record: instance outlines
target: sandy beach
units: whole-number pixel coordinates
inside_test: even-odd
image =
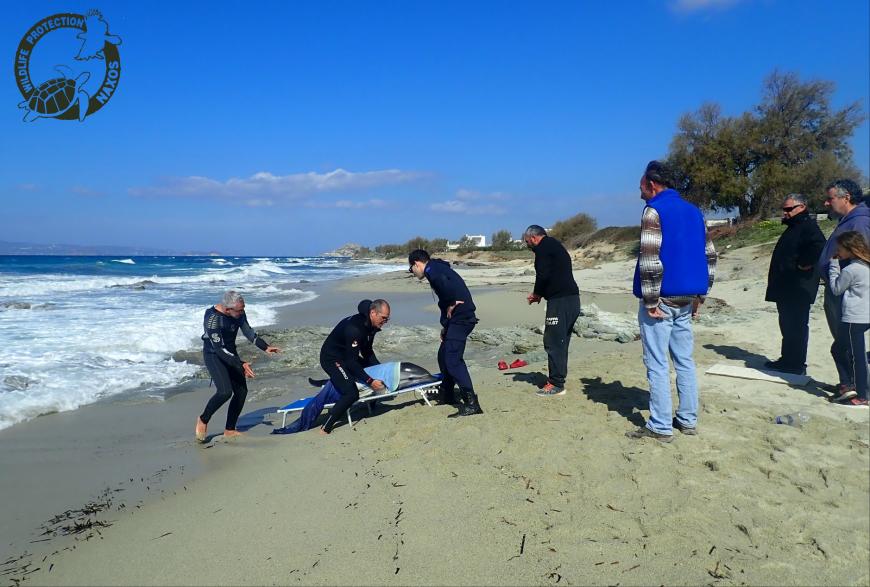
[[[207,379],[194,380],[159,402],[116,401],[46,416],[0,431],[4,530],[1,573],[9,585],[291,585],[517,585],[714,584],[867,585],[870,581],[870,411],[829,404],[825,388],[837,378],[828,350],[831,342],[819,303],[812,313],[808,369],[813,381],[803,387],[704,374],[711,365],[759,366],[780,351],[775,307],[763,301],[770,245],[721,251],[717,280],[695,329],[701,408],[698,437],[679,436],[671,444],[627,439],[623,433],[642,423],[647,412],[647,385],[636,333],[637,302],[629,293],[634,260],[578,264],[575,273],[585,311],[571,345],[567,395],[543,399],[533,394],[547,372],[541,334],[545,307],[524,303],[535,277],[529,260],[456,266],[473,291],[481,319],[466,356],[485,415],[449,420],[450,406],[430,407],[409,396],[379,406],[374,413],[323,438],[315,430],[291,436],[271,436],[277,407],[313,392],[305,378],[320,374],[315,357],[325,334],[364,297],[391,300],[393,319],[374,344],[380,360],[409,360],[437,372],[438,318],[429,288],[402,271],[322,286],[315,301],[288,307],[277,325],[261,332],[286,352],[270,359],[240,343],[257,372],[240,425],[247,437],[227,441],[215,434],[203,447],[193,443],[193,421],[210,394]],[[773,424],[773,416],[801,410],[812,417],[803,429]],[[498,372],[497,360],[528,359],[527,367]],[[220,433],[225,407],[215,417],[211,432]]]

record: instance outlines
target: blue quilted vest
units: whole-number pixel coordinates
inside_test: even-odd
[[[662,240],[660,255],[664,270],[660,297],[673,297],[691,295],[706,295],[708,288],[709,278],[705,247],[706,243],[705,221],[701,212],[697,207],[682,199],[675,190],[669,188],[647,201],[647,205],[658,212],[661,224]],[[638,259],[634,277],[633,292],[636,297],[642,298]]]

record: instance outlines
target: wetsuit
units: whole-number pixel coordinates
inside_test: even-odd
[[[547,300],[546,315],[544,334],[544,346],[548,356],[548,382],[557,387],[564,387],[567,376],[568,364],[568,351],[573,329],[581,310],[578,286],[574,279],[571,258],[564,246],[558,240],[545,235],[538,245],[534,247],[536,278],[533,293]]]
[[[264,352],[269,346],[249,325],[244,312],[237,319],[221,313],[211,306],[204,315],[203,354],[206,367],[216,387],[216,391],[207,404],[200,418],[202,422],[207,424],[214,413],[228,400],[232,397],[228,410],[226,425],[226,430],[234,430],[246,398],[247,388],[243,367],[243,361],[239,358],[236,347],[236,336],[240,329],[245,337]]]
[[[369,320],[370,300],[363,300],[358,307],[359,313],[344,319],[336,325],[323,344],[320,355],[320,364],[341,396],[331,409],[323,426],[324,431],[329,432],[359,398],[359,391],[355,382],[370,384],[374,380],[363,370],[367,367],[379,363],[372,348],[375,335],[381,330],[373,326]]]
[[[464,281],[446,262],[440,259],[430,259],[425,266],[424,274],[437,297],[440,311],[440,323],[442,327],[442,340],[438,353],[438,361],[443,377],[441,388],[440,399],[447,403],[454,403],[454,388],[458,384],[461,397],[475,398],[473,384],[464,359],[464,355],[467,339],[478,321],[475,314],[476,308],[469,290]],[[448,308],[455,305],[450,318],[446,317]]]

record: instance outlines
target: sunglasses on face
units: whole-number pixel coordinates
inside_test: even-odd
[[[798,208],[802,206],[802,204],[792,206],[782,207],[782,211],[785,212],[789,213]]]

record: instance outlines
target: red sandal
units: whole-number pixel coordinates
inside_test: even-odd
[[[529,365],[527,364],[529,363],[524,360],[520,359],[516,359],[508,366],[511,368],[517,368],[525,366]]]
[[[506,370],[509,368],[507,364],[504,360],[502,360],[498,362],[498,369],[501,370]]]

